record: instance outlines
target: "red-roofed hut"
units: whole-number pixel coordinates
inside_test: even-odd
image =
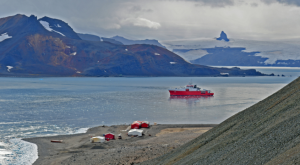
[[[134,121],[131,125],[131,129],[140,129],[142,122],[140,121]]]
[[[150,127],[150,123],[147,121],[142,121],[141,126],[141,128],[149,128]]]
[[[111,140],[115,139],[115,135],[111,133],[107,133],[109,134],[105,134],[105,140],[109,140],[107,139]]]

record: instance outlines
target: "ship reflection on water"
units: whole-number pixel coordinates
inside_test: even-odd
[[[170,96],[169,101],[172,103],[179,104],[184,103],[189,106],[191,106],[196,105],[196,104],[201,102],[202,101],[209,100],[215,97],[213,96]]]

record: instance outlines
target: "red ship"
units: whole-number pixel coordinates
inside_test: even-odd
[[[214,94],[213,92],[212,94],[210,90],[202,89],[198,87],[196,86],[198,85],[194,85],[190,84],[191,85],[186,85],[186,87],[177,88],[173,89],[169,89],[170,95],[173,96],[213,96]]]

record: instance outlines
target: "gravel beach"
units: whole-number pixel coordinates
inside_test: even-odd
[[[38,145],[38,158],[34,165],[45,165],[68,164],[82,165],[87,164],[91,165],[95,164],[134,164],[155,158],[169,152],[177,148],[216,126],[215,124],[175,124],[177,125],[157,124],[159,125],[154,125],[149,128],[143,128],[144,132],[144,136],[140,137],[131,137],[126,135],[127,133],[125,130],[129,127],[128,125],[102,126],[91,128],[85,133],[81,134],[67,135],[24,139],[24,140]],[[90,143],[90,136],[101,136],[107,133],[114,133],[117,137],[120,132],[122,135],[122,139],[110,140],[103,143]],[[51,143],[50,140],[63,140],[63,143]]]

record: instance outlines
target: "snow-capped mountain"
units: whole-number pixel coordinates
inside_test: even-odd
[[[181,56],[188,61],[197,64],[207,65],[226,66],[283,66],[300,67],[300,57],[298,52],[300,52],[300,39],[279,40],[275,41],[258,41],[252,40],[240,39],[228,38],[231,40],[227,42],[223,40],[217,40],[213,38],[207,38],[203,39],[184,40],[176,41],[169,41],[164,43],[169,49]]]
[[[254,69],[242,70],[238,68],[231,69],[221,68],[216,68],[199,65],[190,64],[176,54],[156,45],[139,44],[131,45],[122,45],[104,41],[92,41],[82,40],[72,28],[68,24],[61,20],[45,17],[38,19],[33,15],[29,17],[19,14],[11,17],[0,18],[0,75],[5,76],[121,76],[180,76],[220,76],[220,73],[226,72],[232,75],[264,75]]]

